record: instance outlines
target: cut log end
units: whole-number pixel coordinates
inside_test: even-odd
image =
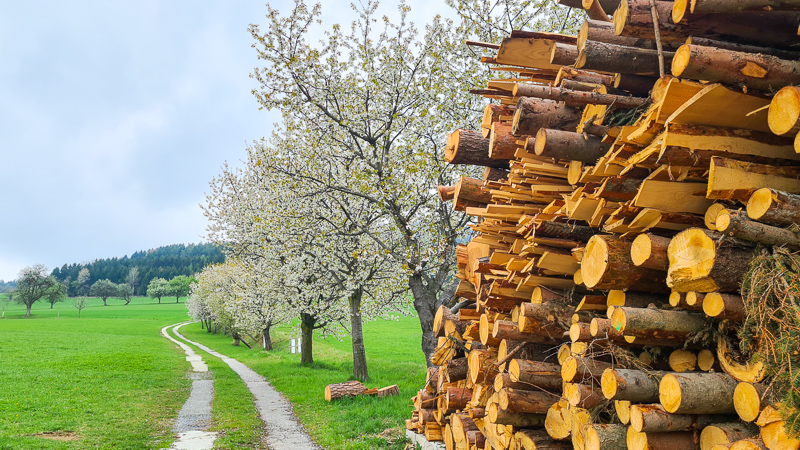
[[[787,86],[777,92],[770,103],[768,114],[768,124],[771,131],[778,135],[784,135],[793,132],[797,132],[800,127],[800,88],[795,86]]]
[[[631,248],[631,259],[635,265],[640,266],[651,257],[651,244],[649,236],[645,234],[641,234],[634,239]]]
[[[672,374],[667,374],[661,379],[659,386],[659,396],[660,402],[668,412],[674,413],[680,408],[682,396],[681,386],[678,380]]]
[[[674,76],[679,77],[684,71],[689,64],[691,57],[691,45],[683,45],[675,51],[675,54],[673,58],[672,63],[671,71]]]
[[[757,389],[753,384],[742,382],[737,385],[734,394],[734,407],[739,417],[746,422],[752,422],[756,420],[761,410],[761,395]]]
[[[758,220],[764,216],[770,209],[774,201],[774,197],[771,189],[767,188],[761,188],[753,193],[748,200],[746,210],[749,217],[754,220]]]

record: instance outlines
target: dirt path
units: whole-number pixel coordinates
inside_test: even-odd
[[[179,329],[189,322],[174,325],[172,330],[177,338],[196,346],[211,355],[219,358],[238,374],[253,395],[256,407],[264,424],[267,434],[264,438],[264,443],[268,448],[276,450],[286,449],[297,450],[317,450],[318,448],[309,437],[294,415],[291,404],[261,376],[247,366],[236,360],[221,354],[199,343],[190,340],[179,334]]]

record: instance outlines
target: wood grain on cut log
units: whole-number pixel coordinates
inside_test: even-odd
[[[669,413],[661,404],[642,404],[640,405],[632,405],[630,411],[631,418],[630,423],[632,428],[638,432],[655,433],[700,430],[709,425],[715,423],[722,423],[731,421],[735,416],[729,415],[678,414]]]
[[[728,444],[742,439],[751,438],[758,435],[758,428],[753,425],[739,422],[728,422],[726,423],[717,423],[706,426],[702,431],[700,437],[700,444],[701,450],[711,450],[715,445],[722,444]]]
[[[626,444],[627,429],[624,425],[618,424],[591,424],[586,431],[585,450],[601,450],[624,449]]]
[[[469,130],[458,129],[448,136],[447,141],[444,158],[449,164],[461,164],[503,168],[508,168],[508,161],[497,160],[489,158],[489,139],[485,138],[481,132]]]
[[[704,221],[706,226],[709,230],[716,231],[716,219],[719,214],[727,209],[726,205],[722,203],[715,202],[709,207],[704,215]]]
[[[454,313],[448,308],[446,306],[442,305],[437,311],[434,318],[433,327],[435,337],[440,337],[444,336],[444,325],[445,321],[449,320],[454,321],[458,321],[458,316]]]
[[[579,161],[589,164],[593,164],[608,151],[610,144],[603,143],[601,138],[594,136],[584,136],[583,134],[560,130],[542,128],[537,133],[534,146],[534,150],[537,155],[558,160],[573,161]]]
[[[622,424],[629,424],[631,416],[630,415],[631,402],[626,400],[614,400],[614,410],[618,418]]]
[[[672,371],[677,372],[682,372],[693,371],[697,365],[697,355],[691,351],[683,349],[676,349],[670,353],[668,360],[669,365]]]
[[[762,188],[755,191],[750,197],[747,202],[747,213],[750,218],[757,221],[777,226],[786,227],[796,223],[800,223],[800,195],[793,194],[769,188]]]
[[[502,409],[498,403],[492,403],[488,405],[486,416],[491,423],[505,425],[510,425],[516,427],[534,427],[543,425],[545,420],[545,414],[521,413],[515,413]]]
[[[664,273],[656,270],[635,266],[631,259],[631,243],[612,236],[594,235],[589,241],[586,246],[581,264],[581,271],[585,285],[592,289],[629,289],[643,291],[664,291]]]
[[[665,372],[655,371],[647,371],[631,369],[620,369],[608,368],[603,373],[601,379],[601,386],[604,397],[610,400],[626,400],[639,403],[646,402],[654,402],[658,400],[659,393],[658,388],[658,384],[660,380],[665,374]]]
[[[484,109],[484,111],[481,125],[483,137],[488,138],[490,133],[492,124],[495,122],[500,121],[500,118],[504,116],[512,116],[514,112],[513,106],[509,106],[489,103]]]
[[[735,413],[733,401],[733,396],[737,383],[735,379],[726,373],[672,373],[666,375],[661,379],[659,387],[660,402],[668,412],[683,414],[731,414]]]
[[[590,324],[582,322],[572,324],[569,329],[569,337],[572,342],[589,342],[593,340],[590,330]]]
[[[589,409],[593,409],[601,404],[604,400],[599,388],[589,384],[573,383],[564,383],[561,396],[567,400],[571,406]]]
[[[473,419],[466,414],[454,414],[450,416],[450,423],[453,439],[457,443],[463,443],[467,441],[469,432],[479,430]]]
[[[746,422],[752,422],[756,420],[761,411],[767,404],[765,397],[767,390],[767,386],[759,383],[754,383],[740,382],[736,387],[734,393],[734,405],[736,412],[741,419]]]
[[[762,362],[758,361],[748,361],[740,362],[734,357],[727,340],[725,336],[720,334],[717,341],[717,357],[723,371],[739,381],[753,383],[762,381],[766,375],[766,368]]]
[[[569,438],[571,431],[571,415],[569,411],[569,404],[566,400],[562,399],[550,406],[547,413],[544,425],[548,435],[557,440],[563,440]]]
[[[770,165],[751,163],[713,156],[710,167],[707,197],[715,199],[732,199],[746,202],[755,191],[764,187],[793,193],[800,193],[800,170],[796,167],[779,167]]]
[[[749,268],[749,264],[752,248],[738,240],[723,237],[720,233],[698,228],[691,228],[678,233],[672,240],[668,248],[670,265],[667,277],[667,284],[674,290],[681,292],[697,291],[702,292],[738,292],[742,278]]]
[[[669,266],[669,262],[667,254],[667,248],[671,239],[653,234],[641,234],[634,239],[631,245],[631,259],[634,265],[662,271],[667,271]]]
[[[492,332],[494,327],[494,316],[486,313],[481,316],[479,330],[480,342],[486,346],[496,348],[499,344],[502,338],[499,339],[492,336]]]
[[[704,330],[707,326],[705,316],[697,313],[675,310],[664,310],[645,308],[616,307],[611,320],[611,325],[618,331],[628,336],[647,338],[675,339],[684,340],[687,336]]]
[[[496,122],[492,124],[490,136],[489,157],[493,159],[504,160],[514,159],[514,155],[518,148],[517,141],[518,137],[511,134],[511,125],[504,122]]]
[[[697,364],[698,368],[702,371],[706,371],[707,372],[712,370],[717,371],[721,370],[714,352],[708,349],[703,349],[698,352],[697,359],[698,359]]]
[[[556,43],[552,46],[552,50],[550,56],[550,63],[556,65],[573,65],[578,56],[578,49],[575,45],[560,43]]]
[[[685,44],[676,51],[671,66],[673,75],[679,77],[706,81],[727,83],[746,86],[750,88],[765,91],[773,91],[800,82],[800,62],[781,59],[770,55],[754,54],[716,48]]]
[[[659,54],[657,50],[644,49],[587,40],[575,64],[576,68],[596,71],[642,75],[657,75],[659,71]],[[664,51],[665,64],[670,64],[675,52]]]
[[[622,108],[636,108],[646,104],[650,101],[645,98],[601,93],[597,92],[578,91],[538,84],[522,83],[517,83],[514,88],[514,97],[532,97],[557,101],[564,102],[569,105],[584,105],[588,104],[605,105],[612,105]]]
[[[468,372],[468,379],[474,384],[481,383],[485,383],[494,378],[498,372],[497,366],[495,365],[496,359],[496,353],[488,350],[480,350],[476,349],[470,351],[468,358],[469,371]]]
[[[368,389],[363,384],[357,381],[348,381],[348,382],[326,385],[324,392],[324,397],[326,401],[330,401],[349,396],[357,396],[362,394]]]
[[[570,411],[572,414],[572,427],[570,435],[573,446],[576,449],[585,449],[586,430],[591,422],[591,416],[588,410],[582,408],[570,407]]]
[[[702,304],[703,310],[707,316],[725,320],[730,320],[736,322],[740,322],[744,320],[746,316],[746,310],[741,296],[734,294],[729,294],[715,292],[706,294]]]
[[[768,424],[762,427],[760,434],[765,446],[770,449],[793,450],[800,448],[800,439],[792,437],[787,433],[784,421],[776,421]]]

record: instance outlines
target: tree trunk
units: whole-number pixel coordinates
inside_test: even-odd
[[[595,41],[587,41],[576,63],[577,68],[606,72],[657,76],[659,72],[659,55],[657,50],[643,49],[612,44]],[[663,51],[665,67],[671,64],[674,52]]]
[[[746,86],[750,88],[765,91],[770,91],[800,82],[800,62],[781,59],[770,55],[754,54],[729,50],[687,44],[680,47],[675,53],[671,68],[674,76],[691,79],[726,83]]]
[[[537,155],[549,158],[568,161],[578,161],[590,164],[595,164],[599,158],[606,154],[611,145],[602,143],[600,138],[596,136],[585,136],[581,133],[577,133],[566,131],[542,128],[538,132],[535,139],[534,150]]]
[[[25,317],[30,317],[31,313],[31,310],[32,304],[26,304],[26,313]]]
[[[735,414],[734,401],[734,393],[737,383],[735,379],[726,373],[669,373],[662,378],[659,386],[660,402],[668,412],[683,414]]]
[[[107,298],[102,298],[104,306],[107,306]]]
[[[353,377],[358,380],[365,381],[369,379],[364,343],[361,311],[360,311],[362,299],[363,291],[359,288],[350,295],[349,302],[350,310],[351,332],[353,359]]]
[[[551,64],[562,65],[573,65],[578,55],[578,50],[576,46],[570,44],[556,43],[553,47],[551,52],[550,61]]]
[[[512,121],[512,133],[516,135],[534,135],[542,128],[564,129],[570,131],[575,131],[580,121],[581,116],[581,112],[574,108],[568,107],[561,103],[550,100],[527,97],[523,97],[518,102]]]
[[[161,296],[159,296],[158,299],[158,303],[161,304]]]
[[[425,284],[421,274],[414,273],[409,278],[409,283],[414,299],[414,307],[419,317],[422,334],[421,347],[428,367],[434,367],[430,359],[435,349],[437,340],[433,333],[433,324],[437,306],[437,299],[435,293],[430,290]]]
[[[685,431],[700,430],[713,423],[718,423],[729,422],[735,416],[724,415],[672,414],[666,411],[662,405],[658,404],[641,404],[631,406],[631,427],[637,432],[655,433]]]
[[[313,346],[312,341],[313,335],[313,331],[317,321],[317,318],[310,314],[305,313],[301,313],[301,340],[302,338],[301,347],[301,364],[313,364]]]
[[[176,303],[179,303],[179,296],[176,296]]]
[[[754,192],[748,200],[746,209],[749,217],[760,222],[783,227],[789,226],[800,221],[800,196],[768,188],[763,188]]]
[[[490,140],[484,137],[481,132],[468,130],[459,129],[449,135],[447,139],[447,143],[444,158],[449,164],[462,164],[501,168],[508,168],[508,160],[501,160],[489,158]]]
[[[588,104],[603,105],[613,105],[622,108],[635,108],[643,105],[649,102],[649,99],[636,97],[573,90],[536,84],[522,83],[517,83],[514,88],[514,95],[522,97],[531,97],[565,102],[569,105],[584,105]]]
[[[654,292],[667,290],[664,284],[665,274],[661,271],[634,265],[631,259],[631,243],[612,236],[595,235],[590,239],[585,248],[581,264],[581,272],[584,282],[589,289],[614,289],[621,290],[628,289]]]
[[[271,338],[270,331],[272,325],[271,321],[268,322],[263,330],[262,339],[262,343],[265,351],[269,351],[273,350],[273,346]]]

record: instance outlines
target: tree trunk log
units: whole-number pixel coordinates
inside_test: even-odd
[[[540,391],[533,391],[507,388],[498,392],[499,406],[502,410],[509,412],[518,413],[545,414],[552,404],[558,401],[559,396],[550,392]]]
[[[652,305],[659,307],[668,304],[669,300],[666,294],[631,291],[614,290],[610,290],[607,297],[607,306],[622,306],[636,308],[646,308]]]
[[[600,380],[604,370],[610,368],[612,364],[588,358],[568,357],[561,367],[561,373],[562,379],[566,382],[582,382],[589,379]]]
[[[672,373],[664,376],[659,384],[660,402],[668,412],[680,414],[734,414],[735,410],[733,401],[734,393],[737,383],[735,379],[728,374],[720,373]]]
[[[363,291],[359,287],[350,295],[349,299],[351,330],[352,353],[353,361],[353,376],[356,380],[365,381],[369,379],[365,350],[363,334],[363,324],[361,312],[362,295]]]
[[[800,168],[793,166],[780,166],[754,163],[714,156],[711,160],[708,185],[706,197],[710,199],[732,199],[746,202],[755,191],[762,188],[771,188],[792,193],[800,193]]]
[[[490,133],[492,124],[495,122],[500,121],[500,118],[505,116],[510,117],[514,115],[514,109],[512,106],[508,106],[490,103],[485,107],[481,125],[483,137],[488,138]]]
[[[555,101],[535,98],[524,97],[519,100],[513,117],[512,126],[512,133],[517,136],[522,135],[535,135],[539,129],[544,128],[564,129],[570,131],[575,131],[580,120],[581,115],[580,111]]]
[[[762,188],[754,192],[748,200],[746,209],[749,217],[760,222],[782,227],[786,227],[796,223],[800,223],[800,195],[793,194],[768,188]]]
[[[702,292],[720,291],[725,292],[738,292],[744,274],[749,270],[752,248],[745,242],[730,238],[723,238],[720,233],[698,228],[691,228],[681,232],[671,240],[668,250],[670,265],[667,277],[667,284],[676,291],[683,292],[697,291]]]
[[[636,432],[653,433],[671,432],[701,430],[710,424],[727,422],[735,416],[727,415],[678,414],[673,414],[666,411],[662,405],[658,404],[643,404],[639,405],[632,405],[630,410],[631,418],[631,426]]]
[[[657,50],[643,49],[587,40],[575,65],[578,68],[606,72],[655,76],[659,75],[659,55]],[[675,52],[664,51],[665,65],[671,64]]]
[[[525,389],[534,389],[557,390],[562,386],[561,371],[561,367],[557,364],[519,359],[514,359],[510,361],[508,369],[511,381],[515,383],[522,383],[529,387]]]
[[[674,310],[664,310],[645,308],[616,307],[612,316],[611,323],[614,328],[628,336],[633,336],[647,338],[652,338],[685,340],[688,335],[699,332],[707,326],[705,316],[697,313]]]
[[[740,382],[736,387],[734,393],[734,407],[739,417],[746,422],[751,422],[755,421],[763,408],[768,405],[764,397],[768,387],[759,383],[754,383]]]
[[[467,207],[483,207],[491,201],[491,194],[482,190],[484,182],[478,179],[462,176],[457,185],[454,195],[454,209],[458,211],[465,211]]]
[[[778,48],[790,48],[790,42],[786,36],[795,36],[797,32],[798,18],[795,13],[771,12],[720,14],[692,14],[687,11],[677,12],[673,8],[673,1],[655,1],[660,35],[662,42],[684,42],[688,36],[700,36],[713,39]],[[628,0],[621,2],[613,17],[616,35],[655,39],[650,0]]]
[[[620,36],[615,33],[615,27],[613,22],[608,22],[592,20],[586,20],[579,31],[577,44],[578,50],[582,49],[586,41],[594,41],[623,46],[655,50],[657,46],[654,40],[624,36]],[[673,50],[677,47],[664,44],[666,49]]]
[[[468,379],[474,384],[479,384],[486,383],[493,379],[499,371],[496,365],[496,353],[488,350],[481,350],[478,349],[470,351],[469,356],[469,366]]]
[[[577,46],[569,44],[559,43],[555,43],[552,48],[550,59],[550,64],[561,65],[573,65],[575,62],[579,54]]]
[[[758,435],[758,427],[751,424],[737,422],[716,423],[706,426],[702,431],[700,437],[700,444],[701,450],[711,450],[715,445],[724,444],[728,444],[743,439],[754,437]]]
[[[645,76],[632,74],[616,73],[614,80],[613,87],[622,90],[630,92],[634,94],[643,95],[647,95],[649,94],[658,78],[653,76]]]
[[[445,410],[450,411],[464,409],[469,401],[470,401],[473,393],[472,389],[452,387],[449,387],[444,395]]]
[[[602,139],[596,136],[585,136],[581,133],[577,133],[566,131],[542,128],[537,133],[534,146],[534,150],[537,155],[558,160],[573,161],[579,161],[588,164],[595,164],[599,158],[606,154],[610,145],[602,143]]]
[[[444,158],[449,164],[462,164],[501,168],[508,169],[508,161],[489,158],[489,145],[490,141],[477,131],[459,129],[450,134],[447,139],[447,143]]]
[[[446,321],[459,321],[458,316],[454,313],[448,308],[445,305],[440,306],[435,315],[433,324],[434,336],[439,337],[445,336],[444,325]]]
[[[634,265],[666,272],[669,267],[669,262],[667,250],[670,240],[669,238],[647,233],[649,234],[641,234],[635,238],[631,245],[631,259]]]
[[[516,413],[508,411],[502,409],[498,403],[491,403],[488,407],[486,417],[488,421],[495,424],[508,425],[516,427],[535,427],[543,425],[545,420],[545,415],[541,414],[525,413]]]
[[[620,424],[592,424],[586,429],[585,450],[626,450],[626,445],[627,427]]]
[[[800,62],[781,59],[768,55],[747,53],[709,47],[685,44],[676,51],[671,66],[672,74],[677,77],[714,82],[728,83],[764,91],[773,91],[800,82]]]
[[[451,383],[468,378],[467,377],[469,365],[468,365],[468,357],[461,357],[452,359],[446,363],[446,365],[440,369],[444,371],[446,380]]]
[[[620,369],[608,368],[603,373],[601,379],[601,386],[604,397],[610,400],[626,400],[639,403],[648,403],[658,401],[659,396],[658,383],[665,374],[665,372],[655,371],[646,371],[631,369]]]
[[[612,236],[594,235],[586,245],[581,264],[581,272],[585,285],[591,289],[627,289],[652,292],[667,291],[664,281],[664,272],[634,265],[631,259],[631,243]]]
[[[511,134],[512,128],[510,124],[503,122],[496,122],[492,124],[490,136],[490,145],[489,154],[490,158],[500,160],[510,160],[515,158],[515,154],[518,148],[517,141],[519,138]]]
[[[727,294],[715,292],[709,293],[704,297],[702,305],[704,313],[708,316],[723,320],[730,320],[736,322],[740,322],[744,320],[746,316],[746,312],[742,297],[734,294]]]
[[[603,398],[599,388],[590,385],[578,383],[564,383],[562,396],[567,399],[570,405],[586,409],[593,409],[598,406],[603,402]]]
[[[795,11],[800,10],[800,3],[794,0],[741,0],[733,2],[724,0],[692,0],[691,5],[691,13],[727,13],[753,11],[777,11],[784,10]]]
[[[326,401],[331,401],[340,398],[350,396],[357,396],[362,394],[368,389],[360,381],[349,381],[348,382],[336,384],[330,384],[325,387],[324,397]]]
[[[800,59],[800,52],[773,48],[769,47],[757,46],[726,41],[712,39],[696,36],[691,36],[684,41],[687,44],[730,50],[740,52],[761,54],[774,56],[782,59],[793,60]]]
[[[648,103],[650,99],[621,95],[607,94],[596,92],[578,91],[538,84],[522,83],[517,83],[514,88],[514,96],[539,98],[565,102],[569,105],[585,105],[589,104],[604,105],[613,105],[622,108],[635,108]]]
[[[677,449],[686,450],[700,450],[699,441],[696,432],[679,432],[657,433],[639,433],[629,427],[626,440],[627,448],[633,450],[673,450]]]

